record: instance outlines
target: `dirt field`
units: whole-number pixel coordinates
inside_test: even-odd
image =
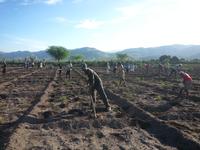
[[[106,112],[103,104],[99,98],[97,100],[97,119],[93,119],[90,107],[90,102],[91,98],[88,94],[88,90],[85,79],[77,72],[73,71],[71,80],[65,79],[64,72],[61,77],[57,75],[55,69],[48,69],[23,71],[20,68],[14,71],[19,76],[13,76],[11,72],[10,79],[4,78],[0,84],[1,91],[0,96],[0,149],[38,150],[45,149],[49,150],[60,149],[113,149],[120,150],[133,149],[137,150],[146,149],[200,149],[200,108],[199,104],[200,100],[200,82],[196,80],[189,99],[177,99],[176,94],[178,90],[178,81],[171,82],[164,78],[152,77],[153,76],[144,77],[134,74],[127,75],[127,87],[118,87],[117,77],[111,74],[109,75],[101,68],[93,68],[99,73],[103,80],[112,108],[112,112]]]

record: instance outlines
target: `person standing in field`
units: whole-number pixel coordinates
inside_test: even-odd
[[[145,74],[148,74],[149,72],[150,64],[149,63],[145,63],[144,65],[145,69]]]
[[[66,74],[66,78],[68,78],[69,76],[69,81],[71,79],[71,75],[72,67],[73,67],[71,62],[69,62],[69,64],[67,66]]]
[[[88,78],[87,83],[88,81],[89,87],[89,91],[92,97],[93,103],[94,105],[96,102],[96,92],[98,92],[101,98],[102,99],[107,111],[110,111],[111,109],[111,107],[108,101],[108,99],[106,93],[105,93],[102,81],[98,75],[95,71],[89,68],[88,68],[86,64],[83,64],[82,67],[82,69],[87,76]]]
[[[192,85],[192,78],[188,73],[181,71],[180,70],[179,74],[183,80],[183,83],[184,87],[182,87],[179,93],[179,97],[182,96],[184,90],[186,93],[186,97],[190,96],[189,95],[189,90],[191,89]]]
[[[110,66],[109,62],[107,62],[107,66],[106,71],[108,75],[110,71]]]
[[[113,68],[113,73],[117,73],[117,64],[115,64]]]
[[[159,64],[158,69],[159,73],[158,71],[159,75],[160,77],[162,72],[163,74],[164,69],[164,65],[160,63]]]
[[[165,65],[164,70],[165,68],[165,74],[169,75],[169,72],[170,66],[169,62],[166,62]]]
[[[123,83],[124,86],[126,86],[125,75],[125,71],[124,66],[120,63],[118,63],[117,69],[119,70],[117,71],[119,76],[119,85],[120,87]]]
[[[182,68],[182,64],[178,64],[174,66],[169,69],[171,70],[169,76],[170,77],[174,76],[174,78],[178,78],[177,77],[178,72],[180,72]]]
[[[3,63],[2,69],[2,73],[3,75],[6,74],[6,69],[7,71],[6,67],[7,69],[7,65],[5,61]]]
[[[60,64],[58,66],[59,68],[58,71],[60,77],[62,73],[62,65]]]

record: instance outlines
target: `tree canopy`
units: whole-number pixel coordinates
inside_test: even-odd
[[[123,54],[117,53],[116,56],[118,60],[122,62],[127,60],[128,59],[128,55],[127,54]]]
[[[178,57],[176,56],[172,56],[172,57],[169,55],[163,55],[159,57],[159,61],[162,63],[169,63],[169,62],[173,64],[179,63],[180,61]]]
[[[80,61],[84,59],[84,56],[82,55],[74,55],[76,56],[72,56],[71,59],[71,60],[76,61]]]
[[[69,53],[69,52],[66,48],[59,46],[50,46],[47,50],[48,53],[59,62],[59,61],[68,57]]]

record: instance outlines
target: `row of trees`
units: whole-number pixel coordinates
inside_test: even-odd
[[[59,46],[50,46],[47,50],[48,53],[55,59],[59,62],[64,59],[68,57],[69,56],[69,52],[66,48]],[[120,62],[124,62],[128,60],[129,56],[126,54],[118,54],[120,53],[116,54],[117,61],[118,59]],[[76,55],[78,56],[71,56],[70,60],[79,61],[84,59],[85,58],[81,55]]]
[[[48,53],[55,59],[59,62],[64,59],[68,57],[69,57],[69,50],[66,49],[66,48],[59,46],[50,46],[47,50]],[[176,64],[182,62],[186,62],[186,60],[182,59],[177,58],[179,57],[167,55],[163,55],[159,57],[159,59],[154,60],[150,60],[147,62],[152,62],[156,63],[160,62],[164,64],[167,63]],[[129,61],[133,61],[134,59],[130,57],[126,54],[117,53],[116,56],[116,61],[125,62]],[[84,56],[80,55],[75,55],[77,56],[72,56],[71,55],[70,60],[75,61],[80,61],[84,59]]]

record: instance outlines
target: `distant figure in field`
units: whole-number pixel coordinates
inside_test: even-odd
[[[7,65],[5,61],[4,60],[2,67],[2,74],[4,75],[5,74],[7,69],[6,70],[7,66]]]
[[[115,64],[113,68],[113,73],[117,73],[117,64]]]
[[[125,71],[124,66],[120,63],[119,62],[117,68],[118,72],[117,70],[119,77],[119,85],[120,87],[123,83],[124,86],[126,86],[125,75]]]
[[[24,68],[28,68],[28,62],[27,58],[25,58],[24,63]]]
[[[150,64],[146,63],[144,64],[145,70],[145,74],[148,74],[149,72]]]
[[[40,61],[37,63],[38,69],[39,69],[43,68],[43,64],[42,61]]]
[[[62,65],[60,64],[59,63],[58,68],[59,66],[58,73],[60,77],[62,73]]]
[[[159,62],[158,71],[160,77],[161,73],[163,73],[164,69],[164,65],[160,63]]]
[[[44,68],[45,66],[46,68],[46,60],[44,58],[42,62]]]
[[[130,72],[134,72],[136,67],[136,65],[132,64],[130,66]]]
[[[107,62],[107,67],[106,69],[107,75],[110,71],[110,66],[109,62]]]
[[[88,77],[89,91],[92,97],[92,99],[91,106],[92,104],[95,108],[96,98],[96,91],[98,92],[101,98],[102,99],[107,111],[110,111],[111,109],[111,107],[108,101],[108,99],[106,93],[105,93],[102,81],[98,75],[95,71],[89,68],[88,68],[86,64],[84,64],[83,66],[82,64],[82,69],[87,76]]]
[[[31,63],[31,67],[34,68],[35,64],[35,62],[33,60]]]
[[[173,77],[177,78],[178,71],[179,72],[180,72],[182,68],[182,64],[178,64],[176,65],[175,66],[170,68],[170,72],[169,77],[175,76]]]
[[[180,70],[179,74],[183,80],[183,85],[185,86],[181,88],[179,95],[179,97],[182,96],[183,91],[187,92],[186,93],[187,98],[189,95],[189,90],[191,89],[192,85],[192,78],[188,73],[181,71]]]
[[[127,73],[129,73],[131,68],[131,66],[128,62],[125,66],[125,69]]]
[[[67,78],[71,79],[71,75],[72,67],[73,67],[71,62],[69,62],[68,66],[67,64],[66,74],[66,78]]]
[[[164,66],[165,74],[169,75],[170,66],[169,62],[166,62]]]

